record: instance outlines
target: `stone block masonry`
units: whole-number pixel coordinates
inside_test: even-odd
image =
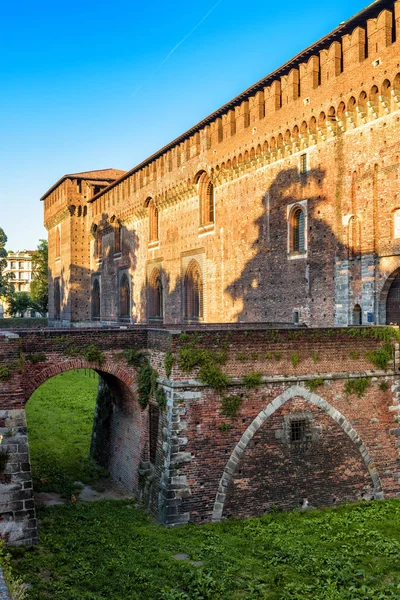
[[[275,507],[288,510],[302,505],[329,506],[348,501],[400,496],[399,416],[400,404],[398,328],[266,329],[260,326],[214,327],[210,325],[186,330],[134,328],[29,331],[0,335],[0,506],[0,534],[11,544],[31,544],[37,540],[35,513],[24,407],[34,390],[46,380],[68,369],[93,368],[101,377],[92,438],[92,455],[129,491],[145,502],[159,521],[167,526],[215,521],[231,516],[261,515]],[[144,353],[157,373],[157,389],[150,393],[147,402],[139,401],[138,389],[140,362],[129,360],[133,351]],[[88,342],[94,355],[86,355]]]

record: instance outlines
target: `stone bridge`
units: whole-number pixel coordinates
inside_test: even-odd
[[[110,471],[111,476],[147,504],[160,522],[168,525],[217,521],[224,517],[260,515],[274,507],[289,509],[303,505],[326,506],[346,501],[397,496],[400,492],[399,439],[398,331],[393,328],[265,329],[261,326],[206,326],[184,331],[143,327],[113,328],[2,332],[0,336],[0,534],[12,544],[28,544],[36,542],[37,533],[25,415],[25,406],[33,392],[46,380],[69,369],[92,368],[101,376],[92,436],[91,454]]]

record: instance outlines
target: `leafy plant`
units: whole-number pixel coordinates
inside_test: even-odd
[[[345,384],[344,389],[345,394],[352,395],[356,395],[361,398],[369,387],[371,383],[369,378],[356,378],[347,380]]]
[[[165,411],[167,404],[167,399],[165,391],[162,387],[158,387],[155,392],[155,399],[161,411]]]
[[[47,357],[46,354],[42,353],[31,353],[33,354],[28,354],[26,357],[27,360],[33,364],[37,364],[38,363],[47,361]]]
[[[239,408],[242,401],[242,398],[239,396],[230,396],[222,398],[222,404],[221,411],[224,416],[232,418],[236,417]]]
[[[239,352],[236,357],[237,360],[243,362],[247,360],[247,354],[244,352]]]
[[[92,343],[82,348],[80,354],[89,362],[96,362],[101,364],[105,361],[105,357],[103,351],[94,344]]]
[[[300,357],[298,353],[299,352],[293,351],[291,357],[291,361],[294,368],[296,368],[300,361]]]
[[[169,378],[172,372],[172,370],[174,363],[174,357],[171,351],[168,350],[165,355],[164,361],[164,365],[167,378]]]
[[[138,367],[142,364],[145,357],[145,353],[135,349],[126,349],[121,352],[121,356],[125,359],[128,366],[133,366]]]
[[[11,372],[9,367],[5,365],[1,365],[0,368],[0,381],[7,381],[9,380],[11,376]]]
[[[243,376],[243,382],[246,388],[251,389],[256,387],[262,383],[262,375],[261,373],[252,371],[250,374]]]
[[[0,561],[4,577],[11,600],[24,600],[29,586],[23,582],[21,578],[15,577],[13,569],[11,565],[11,555],[6,550],[4,541],[0,539]]]
[[[228,423],[224,422],[222,424],[218,426],[218,429],[223,432],[225,432],[231,429],[232,427],[232,425]]]
[[[324,384],[324,380],[321,378],[313,378],[315,379],[308,380],[305,385],[310,389],[310,391],[314,392],[316,389]]]
[[[146,360],[139,369],[137,378],[138,386],[138,401],[143,410],[148,404],[150,397],[154,395],[156,390],[158,372],[153,369],[148,360]]]
[[[318,352],[314,351],[313,354],[312,358],[313,356],[313,359],[314,363],[318,362],[319,358]]]
[[[354,360],[358,359],[360,355],[360,351],[350,350],[349,353],[350,358]]]
[[[385,345],[385,346],[376,350],[370,350],[365,353],[365,357],[376,366],[379,370],[387,370],[389,363],[393,357],[393,349],[391,345]]]
[[[389,388],[389,382],[385,380],[382,380],[379,384],[379,389],[382,391],[387,391]]]
[[[279,352],[274,352],[274,359],[277,361],[281,360],[281,353]]]
[[[78,347],[77,346],[73,344],[69,344],[65,349],[64,352],[67,356],[74,357],[75,357],[79,356],[80,352]]]
[[[219,366],[211,362],[207,361],[202,364],[199,373],[199,378],[202,382],[215,389],[220,390],[224,389],[229,384],[229,379],[227,375],[223,373]]]

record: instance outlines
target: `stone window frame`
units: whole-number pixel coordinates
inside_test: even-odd
[[[287,206],[287,255],[289,260],[291,260],[307,258],[308,252],[308,237],[307,233],[308,229],[308,200],[303,200],[292,203]],[[304,215],[304,249],[301,251],[293,249],[293,219],[295,214],[300,209]]]
[[[293,412],[283,417],[283,427],[281,436],[282,442],[294,448],[303,449],[309,449],[313,444],[317,442],[321,434],[321,429],[315,423],[315,419],[314,414],[302,411],[297,412]],[[307,432],[306,439],[295,441],[292,440],[292,423],[301,421],[305,421]]]

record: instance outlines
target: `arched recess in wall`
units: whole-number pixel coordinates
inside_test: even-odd
[[[375,500],[384,498],[380,478],[368,450],[355,430],[340,412],[319,396],[300,386],[296,385],[289,388],[277,397],[262,410],[248,427],[235,447],[227,462],[219,484],[214,503],[212,521],[216,522],[222,519],[227,490],[233,478],[238,465],[249,443],[257,432],[271,416],[290,400],[299,397],[316,406],[333,419],[355,445],[368,471],[372,481]]]
[[[184,279],[184,315],[186,320],[193,321],[198,321],[202,319],[204,315],[204,310],[203,306],[204,302],[203,295],[203,279],[201,269],[199,263],[193,259],[189,264]]]
[[[92,320],[100,320],[101,314],[101,298],[100,285],[99,278],[95,277],[92,284],[91,297],[91,312]]]
[[[146,206],[148,210],[149,226],[149,242],[157,242],[159,239],[159,214],[157,206],[152,198],[148,198],[145,202],[145,206]]]
[[[55,236],[56,234],[55,243],[55,256],[56,258],[60,258],[61,254],[61,230],[60,226],[57,226],[56,229]]]
[[[214,223],[215,218],[214,199],[214,186],[208,174],[204,171],[201,171],[196,174],[194,181],[197,183],[199,200],[199,221],[200,225],[206,225]]]
[[[54,318],[58,321],[61,317],[61,287],[60,278],[58,277],[54,279]]]
[[[163,293],[162,278],[161,273],[159,268],[154,268],[151,273],[149,280],[148,295],[149,308],[148,313],[149,319],[155,319],[159,320],[163,318]]]
[[[131,304],[131,292],[129,279],[127,274],[123,273],[120,279],[119,284],[119,316],[120,320],[130,320]]]

